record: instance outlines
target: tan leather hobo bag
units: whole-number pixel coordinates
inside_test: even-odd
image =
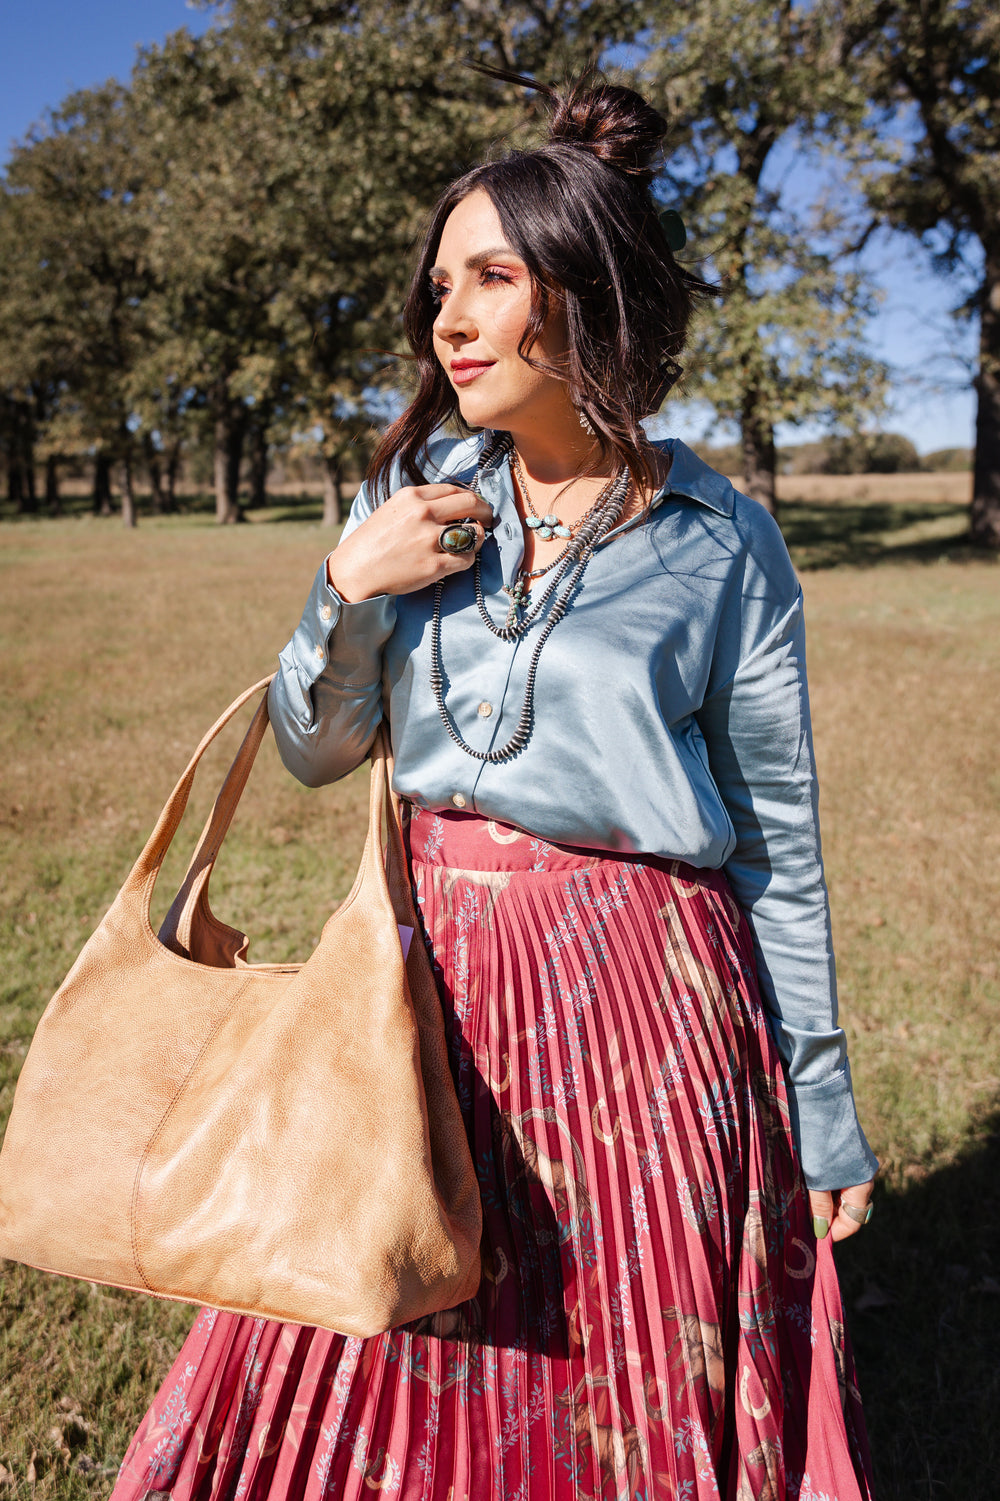
[[[369,833],[353,890],[327,922],[316,950],[302,966],[248,965],[246,936],[215,919],[208,904],[208,879],[269,722],[265,694],[215,803],[182,886],[158,936],[150,926],[150,898],[160,865],[181,820],[198,763],[221,729],[269,679],[242,694],[203,738],[110,910],[81,953],[38,1025],[21,1073],[0,1159],[0,1254],[56,1273],[364,1337],[472,1297],[479,1282],[481,1215],[476,1179],[449,1068],[440,1000],[418,930],[404,960],[399,927],[417,929],[383,731],[373,747]],[[384,860],[380,831],[384,812],[388,834]]]

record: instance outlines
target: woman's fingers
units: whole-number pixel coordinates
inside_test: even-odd
[[[854,1185],[833,1191],[809,1191],[810,1208],[813,1218],[813,1229],[818,1239],[824,1239],[829,1233],[833,1241],[839,1241],[856,1233],[870,1218],[871,1208],[870,1204],[874,1183],[870,1181],[861,1185]]]
[[[449,483],[403,487],[377,508],[335,550],[328,562],[328,578],[344,599],[352,602],[382,594],[398,595],[414,591],[471,566],[496,518],[488,504],[468,488]],[[467,520],[474,523],[475,543],[468,551],[456,552],[441,546],[442,534],[454,523]]]
[[[495,524],[496,517],[490,506],[470,489],[449,485],[414,486],[410,492],[397,492],[401,498],[411,493],[415,500],[424,504],[428,520],[444,525],[448,522],[468,518],[478,521],[485,531]]]
[[[809,1190],[809,1197],[814,1233],[818,1239],[824,1239],[828,1233],[834,1217],[834,1202],[832,1192]]]
[[[841,1190],[838,1199],[837,1214],[832,1226],[831,1234],[834,1240],[838,1241],[854,1234],[867,1223],[872,1211],[871,1200],[874,1183],[870,1182],[864,1185],[853,1186]]]

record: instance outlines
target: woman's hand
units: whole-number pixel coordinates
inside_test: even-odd
[[[808,1191],[814,1223],[813,1227],[818,1239],[823,1239],[829,1231],[833,1241],[838,1241],[854,1234],[863,1226],[874,1187],[874,1179],[860,1185],[854,1185],[831,1191]]]
[[[487,532],[496,522],[491,508],[471,490],[451,484],[433,484],[402,488],[376,509],[332,553],[328,561],[329,581],[345,601],[356,602],[383,594],[397,595],[416,591],[448,575],[471,568]],[[438,544],[441,531],[451,522],[470,517],[478,522],[476,548],[462,555],[443,552]]]

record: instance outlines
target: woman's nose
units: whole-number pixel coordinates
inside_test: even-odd
[[[475,326],[468,304],[457,291],[451,290],[442,302],[433,325],[434,333],[440,338],[446,340],[460,339],[467,340],[475,335]]]

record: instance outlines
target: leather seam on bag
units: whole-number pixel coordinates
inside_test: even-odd
[[[151,1153],[170,1115],[184,1092],[206,1051],[230,1016],[251,982],[249,975],[235,993],[230,1004],[220,1016],[205,1038],[183,1079],[165,1108],[144,1150],[136,1171],[130,1208],[130,1235],[134,1264],[138,1275],[146,1290],[155,1294],[155,1290],[146,1277],[140,1258],[138,1220],[138,1205],[144,1169]]]

